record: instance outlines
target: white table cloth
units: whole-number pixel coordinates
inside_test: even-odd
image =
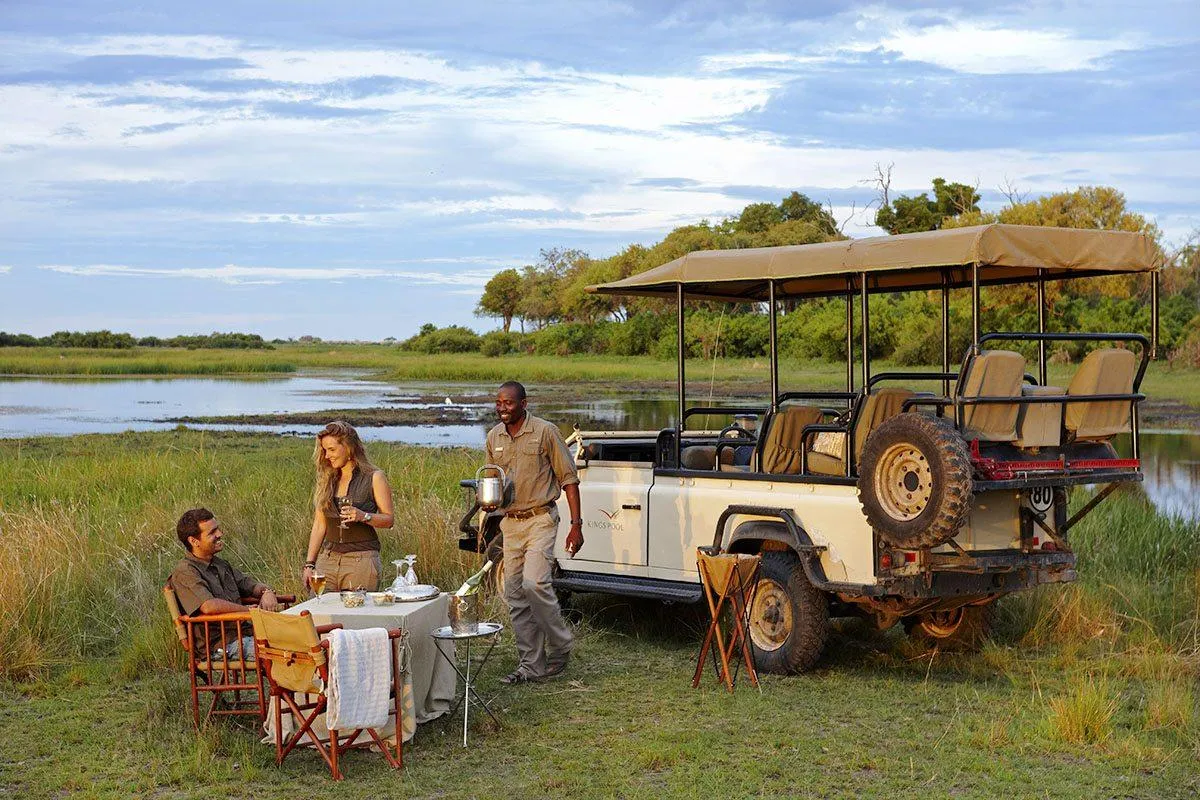
[[[409,670],[404,680],[402,707],[404,741],[411,740],[418,724],[437,718],[448,711],[455,697],[456,675],[451,666],[437,655],[434,643],[429,634],[433,629],[448,624],[449,594],[444,594],[430,600],[375,606],[368,599],[364,607],[344,608],[338,592],[330,592],[321,598],[314,598],[291,607],[282,613],[297,615],[308,610],[316,626],[339,623],[346,629],[387,628],[402,628],[408,630]],[[268,712],[267,726],[268,740],[274,742],[274,710]],[[323,715],[313,726],[320,733],[326,732]],[[291,726],[291,715],[285,715],[283,722],[286,736]],[[390,738],[395,733],[391,722],[381,733]]]

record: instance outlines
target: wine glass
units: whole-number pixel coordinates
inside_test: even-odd
[[[339,514],[346,508],[352,505],[350,498],[348,496],[338,497]],[[346,521],[343,517],[340,517],[339,522],[339,528],[345,531],[348,527]]]
[[[403,575],[402,569],[407,562],[406,559],[394,559],[392,562],[396,570],[396,577],[391,587],[392,591],[399,592],[407,585]]]
[[[323,574],[314,574],[311,579],[311,586],[319,600],[322,596],[326,586],[326,576]]]

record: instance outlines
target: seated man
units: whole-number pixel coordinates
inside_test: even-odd
[[[241,603],[243,596],[258,599],[258,606],[265,611],[276,611],[279,606],[274,592],[267,586],[242,573],[216,554],[223,548],[223,533],[212,512],[203,507],[186,511],[177,523],[177,536],[188,553],[175,567],[169,581],[184,613],[190,616],[243,612],[249,608]],[[223,640],[222,631],[233,628],[231,623],[209,625],[209,641],[197,644],[213,655],[218,648],[225,647],[227,658],[236,660],[244,653],[245,660],[254,660],[253,637],[244,632],[227,642]]]

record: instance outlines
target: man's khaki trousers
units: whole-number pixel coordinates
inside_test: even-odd
[[[545,674],[548,662],[560,661],[568,656],[573,646],[574,636],[563,618],[551,581],[553,554],[559,523],[558,509],[552,509],[547,513],[521,520],[505,517],[500,526],[503,536],[504,597],[508,606],[519,655],[518,671],[534,679]]]

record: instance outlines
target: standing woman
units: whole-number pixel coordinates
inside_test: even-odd
[[[313,574],[325,574],[328,588],[337,590],[363,588],[376,591],[382,571],[379,538],[375,530],[392,528],[394,519],[392,494],[386,475],[369,462],[360,438],[353,427],[341,420],[327,424],[318,434],[314,454],[316,481],[314,493],[315,512],[303,573],[306,586],[310,585]]]

